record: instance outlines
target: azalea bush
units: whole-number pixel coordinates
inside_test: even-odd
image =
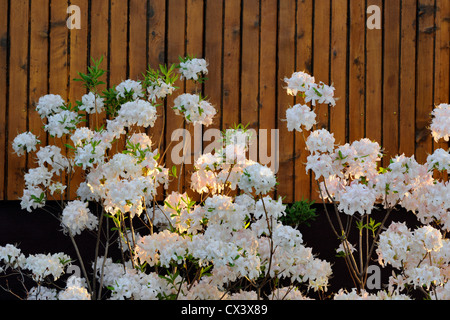
[[[310,292],[321,298],[348,299],[411,299],[411,289],[420,291],[426,299],[446,299],[450,292],[447,282],[450,246],[445,234],[449,227],[450,189],[448,182],[436,177],[450,167],[449,150],[437,149],[423,165],[403,154],[392,158],[388,166],[382,167],[383,150],[377,142],[364,139],[337,146],[332,132],[317,126],[316,109],[335,105],[334,87],[315,80],[313,76],[300,71],[285,79],[287,94],[296,96],[304,102],[288,108],[286,114],[287,130],[303,132],[308,155],[306,169],[315,179],[332,232],[340,242],[336,255],[345,260],[354,289],[350,291],[327,292],[332,271],[332,262],[323,260],[304,244],[301,232],[297,228],[299,222],[316,218],[308,203],[286,204],[280,194],[276,199],[277,177],[271,169],[247,158],[249,133],[242,124],[223,132],[221,146],[210,153],[201,154],[195,161],[192,172],[185,172],[189,179],[186,191],[180,188],[182,166],[167,167],[168,147],[162,148],[162,132],[153,129],[158,117],[180,123],[180,128],[196,125],[210,126],[216,113],[214,106],[199,91],[177,94],[176,81],[193,81],[195,85],[205,82],[208,71],[206,60],[189,56],[180,59],[180,63],[147,70],[142,80],[129,79],[106,90],[99,90],[104,72],[100,67],[102,61],[94,61],[87,74],[79,74],[87,93],[74,103],[64,101],[60,96],[51,94],[41,97],[36,107],[53,144],[40,145],[39,137],[28,131],[15,137],[13,148],[17,156],[32,155],[37,164],[24,175],[25,187],[20,206],[30,212],[38,210],[52,215],[59,223],[63,232],[74,245],[76,256],[71,257],[64,253],[24,255],[18,246],[9,244],[0,248],[1,267],[5,277],[13,275],[22,280],[24,290],[13,294],[26,299],[311,299]],[[375,254],[382,266],[390,265],[396,271],[382,289],[376,292],[366,291],[368,270]],[[450,105],[442,104],[433,111],[431,129],[434,139],[449,139]],[[387,227],[388,216],[398,207],[402,207],[419,219],[423,226],[410,230],[404,223],[396,222]],[[92,246],[94,261],[87,261],[78,248],[77,239],[83,233],[92,233],[96,239]],[[380,208],[386,213],[383,221],[375,221],[370,214]],[[83,173],[83,181],[74,187],[75,168]],[[76,265],[82,270],[79,275],[67,277],[69,269]],[[357,230],[358,241],[351,244],[350,230]],[[174,119],[165,113],[164,105],[174,110]],[[332,222],[330,207],[334,209],[336,223]],[[71,200],[70,193],[75,189],[77,198]],[[111,254],[114,250],[119,251],[119,259]],[[34,284],[27,288],[25,278]],[[48,206],[51,199],[57,206]],[[101,210],[91,210],[92,204]]]
[[[334,299],[409,299],[413,291],[417,290],[427,299],[449,299],[450,241],[446,236],[450,226],[450,187],[446,173],[450,168],[450,154],[448,149],[436,148],[424,164],[419,164],[413,156],[398,155],[389,160],[389,164],[385,167],[381,166],[383,151],[379,144],[366,138],[341,145],[336,145],[333,133],[323,128],[318,128],[316,118],[317,109],[324,103],[333,107],[335,103],[333,88],[322,83],[317,84],[314,77],[304,72],[296,72],[289,78],[285,78],[287,93],[304,99],[305,104],[300,103],[288,109],[286,114],[288,131],[302,131],[308,153],[306,170],[313,174],[322,200],[333,204],[336,223],[332,222],[331,214],[325,205],[324,209],[333,232],[340,243],[337,254],[344,259],[355,287],[350,293],[342,289],[335,295]],[[373,253],[377,253],[379,263],[383,266],[389,265],[396,270],[390,278],[384,289],[376,293],[369,293],[366,289],[369,267],[372,262]],[[450,104],[440,104],[432,111],[431,133],[436,142],[442,139],[449,142],[450,126]],[[409,229],[405,222],[394,222],[387,227],[386,222],[391,213],[398,208],[404,208],[408,212],[415,215],[422,225],[413,230]],[[369,215],[375,210],[381,210],[386,213],[382,221],[376,221]],[[350,232],[356,229],[358,237],[357,243],[351,243],[349,239]]]
[[[36,107],[52,143],[40,146],[39,138],[29,131],[18,135],[12,144],[17,156],[29,155],[36,160],[36,166],[28,170],[24,177],[26,187],[21,198],[21,208],[31,212],[38,210],[47,212],[57,219],[65,235],[71,239],[78,255],[71,257],[64,253],[24,255],[18,246],[10,244],[0,248],[0,258],[5,276],[13,275],[21,278],[25,292],[13,294],[28,299],[307,299],[306,291],[323,292],[327,290],[328,280],[332,273],[331,264],[318,258],[303,243],[301,233],[294,227],[281,223],[286,207],[281,198],[272,198],[269,194],[275,190],[277,183],[276,177],[271,169],[246,158],[248,134],[245,126],[239,125],[223,133],[223,145],[210,153],[203,154],[196,159],[187,192],[180,189],[181,168],[164,166],[168,153],[161,149],[162,133],[153,129],[158,117],[179,122],[181,127],[192,125],[210,126],[217,111],[200,92],[178,94],[170,104],[164,100],[170,95],[175,95],[177,79],[199,83],[206,81],[207,65],[205,59],[180,58],[180,63],[148,70],[141,81],[129,79],[100,93],[104,72],[100,67],[101,61],[94,61],[87,74],[80,73],[79,79],[88,91],[77,103],[65,102],[60,96],[51,94],[41,97]],[[87,232],[97,236],[91,247],[95,257],[93,261],[87,261],[78,248],[77,237]],[[76,167],[83,173],[83,180],[76,188],[76,199],[70,198]],[[78,265],[81,273],[67,278],[67,269]],[[164,113],[164,103],[174,110],[176,120]],[[118,248],[120,259],[112,258],[110,253]],[[92,202],[100,206],[99,212],[90,209]],[[27,288],[25,279],[31,280],[34,286]],[[50,199],[57,203],[57,207],[48,205]]]

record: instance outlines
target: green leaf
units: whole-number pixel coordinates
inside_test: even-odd
[[[305,225],[309,227],[311,226],[311,222],[315,220],[318,216],[316,210],[313,206],[314,202],[303,199],[300,201],[295,202],[287,207],[286,206],[285,215],[279,218],[280,222],[284,224],[284,225],[288,225],[294,227],[301,225]]]
[[[65,144],[65,147],[70,148],[68,149],[76,150],[76,148],[68,144]]]
[[[172,165],[171,172],[172,176],[176,178],[177,178],[177,169],[175,165],[173,167]]]
[[[176,210],[171,204],[166,201],[164,201],[164,204],[168,207],[173,210]]]

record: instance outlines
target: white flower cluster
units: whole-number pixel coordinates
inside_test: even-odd
[[[299,103],[286,110],[287,127],[289,131],[297,131],[302,132],[302,125],[306,131],[311,130],[316,123],[316,113],[306,104],[310,102],[313,108],[318,104],[328,104],[332,106],[336,105],[334,97],[334,87],[326,85],[321,82],[319,84],[315,83],[315,78],[304,72],[294,72],[290,78],[285,78],[284,80],[287,84],[286,92],[290,95],[296,96],[300,93],[303,98],[304,98],[305,104],[303,105]]]
[[[303,245],[301,233],[297,230],[279,223],[278,219],[285,214],[285,207],[282,203],[281,198],[276,201],[267,196],[257,201],[245,193],[234,198],[222,195],[214,195],[206,199],[204,206],[191,208],[187,204],[186,195],[172,193],[165,201],[165,215],[170,216],[172,228],[187,233],[186,237],[166,230],[139,238],[135,249],[140,262],[151,265],[168,266],[174,264],[182,265],[188,259],[197,259],[200,266],[213,266],[210,276],[204,277],[189,290],[182,286],[181,291],[183,298],[206,297],[212,298],[224,295],[225,285],[242,277],[256,279],[265,272],[271,277],[288,278],[301,282],[308,282],[309,286],[315,289],[326,289],[331,271],[330,264],[314,257],[311,250]],[[207,228],[202,231],[201,221],[207,222]],[[271,255],[271,240],[275,249]],[[251,224],[247,229],[246,224]],[[272,232],[272,240],[269,236]]]
[[[310,170],[314,173],[316,181],[323,177],[324,182],[320,182],[321,190],[321,196],[325,199],[333,200],[339,203],[339,209],[349,215],[353,215],[356,211],[362,214],[370,213],[376,201],[381,198],[386,194],[385,189],[376,187],[381,186],[386,186],[381,183],[374,184],[381,179],[378,170],[378,163],[381,159],[382,155],[381,149],[378,143],[369,140],[365,138],[355,141],[351,144],[347,144],[335,147],[333,134],[324,129],[312,131],[306,142],[306,145],[311,154],[307,157],[306,170]]]
[[[50,288],[45,286],[39,285],[30,289],[28,293],[27,300],[87,300],[91,300],[91,296],[85,286],[85,280],[74,276],[68,278],[66,288],[58,292],[58,289]]]
[[[24,178],[26,187],[36,187],[41,185],[45,187],[47,187],[50,185],[52,177],[53,177],[53,173],[49,171],[46,167],[36,167],[38,168],[33,168],[29,169],[28,173],[25,174]]]
[[[276,179],[274,174],[272,170],[266,166],[262,165],[258,163],[255,163],[248,166],[243,170],[243,174],[240,179],[238,184],[239,188],[245,192],[250,193],[254,192],[257,195],[266,194],[273,190],[276,184]]]
[[[55,184],[52,180],[55,174],[60,175],[62,171],[71,167],[69,160],[61,154],[61,148],[54,146],[47,146],[39,149],[36,154],[37,158],[38,167],[34,168],[30,168],[24,177],[26,187],[21,198],[21,208],[31,212],[35,209],[45,207],[46,195],[44,190],[48,187],[52,194],[57,189],[62,192],[66,187],[61,184]]]
[[[349,215],[353,215],[357,212],[362,215],[371,213],[373,209],[376,199],[376,194],[373,189],[363,184],[353,183],[345,188],[345,192],[341,193],[339,198],[339,202],[338,209],[343,212]]]
[[[430,169],[436,169],[439,171],[450,171],[450,149],[447,151],[441,148],[439,148],[434,150],[433,154],[429,155],[427,158],[427,164]]]
[[[318,85],[315,81],[315,78],[304,72],[294,72],[290,78],[285,78],[284,80],[287,84],[287,93],[291,95],[296,96],[300,92],[305,99],[305,103],[311,102],[312,106],[316,106],[317,103],[322,104],[329,104],[335,106],[334,92],[335,88],[333,86],[329,86],[321,82]]]
[[[433,172],[429,170],[427,164],[424,165],[417,165],[415,176],[405,179],[405,187],[398,188],[400,191],[395,195],[401,194],[401,206],[410,211],[415,213],[420,222],[426,224],[430,223],[434,220],[438,221],[444,230],[450,230],[450,217],[448,213],[450,209],[450,182],[436,181],[433,176]]]
[[[306,145],[308,149],[312,154],[321,153],[327,153],[325,152],[331,153],[334,149],[334,144],[335,142],[334,135],[325,129],[320,129],[312,132],[311,133],[306,141]]]
[[[72,166],[71,161],[65,156],[61,152],[61,148],[53,145],[47,145],[49,146],[41,147],[36,154],[37,158],[37,164],[40,166],[50,166],[50,172],[51,172],[59,176],[62,172],[71,168]]]
[[[147,262],[151,267],[157,264],[169,268],[172,262],[179,263],[179,260],[183,260],[186,254],[187,246],[187,240],[178,234],[171,232],[168,230],[164,230],[164,231],[143,237],[137,241],[136,248],[136,256],[142,263]]]
[[[420,227],[413,231],[408,228],[405,223],[392,223],[387,230],[380,235],[380,242],[377,251],[380,264],[385,265],[389,264],[393,267],[401,270],[401,273],[392,276],[389,281],[389,291],[397,293],[401,292],[407,284],[417,287],[424,287],[429,289],[431,285],[436,285],[438,288],[444,286],[448,281],[448,273],[444,270],[448,270],[450,266],[450,239],[444,238],[439,230],[427,225]]]
[[[292,131],[297,130],[295,131],[302,132],[302,125],[306,131],[311,130],[313,126],[317,123],[316,120],[316,114],[311,110],[309,106],[300,104],[296,104],[291,108],[287,109],[286,114],[288,131]]]
[[[156,221],[161,224],[161,230],[169,227],[169,225],[181,234],[186,233],[195,234],[203,228],[202,221],[204,217],[204,208],[197,204],[192,207],[192,201],[186,193],[181,194],[178,192],[173,192],[167,196],[164,201],[164,207],[157,211],[160,215],[156,217]]]
[[[211,125],[216,112],[215,108],[207,101],[202,99],[199,95],[186,93],[180,95],[175,98],[174,103],[173,109],[177,115],[182,115],[186,118],[187,123],[200,124],[207,126]]]
[[[82,104],[79,108],[79,109],[88,113],[88,114],[101,113],[104,111],[104,102],[103,98],[99,96],[99,95],[92,92],[88,92],[90,93],[84,95],[82,98]]]
[[[102,202],[106,211],[114,215],[119,212],[132,214],[130,216],[140,215],[148,203],[149,206],[157,192],[157,187],[162,186],[167,187],[168,181],[168,169],[161,167],[155,159],[157,155],[157,150],[152,151],[147,147],[151,145],[151,139],[144,133],[139,133],[132,136],[129,141],[141,141],[142,145],[139,143],[134,145],[137,149],[133,149],[128,148],[125,153],[120,153],[116,154],[108,161],[101,163],[87,174],[86,183],[81,185],[78,193],[84,201],[94,199]],[[122,191],[127,189],[127,193]]]
[[[144,91],[141,82],[129,79],[122,82],[118,85],[117,85],[115,89],[117,93],[117,97],[121,98],[125,98],[129,95],[131,95],[132,99],[135,100],[144,97]]]
[[[156,102],[157,99],[163,99],[170,95],[174,92],[176,88],[170,83],[165,82],[161,79],[157,79],[157,80],[149,84],[147,88],[148,97],[152,102]]]
[[[182,80],[184,79],[197,81],[202,75],[204,75],[208,74],[207,63],[205,59],[191,58],[193,59],[186,59],[186,61],[182,62],[181,61],[179,67],[180,79]]]
[[[222,192],[227,186],[234,191],[238,188],[247,193],[265,194],[273,190],[276,185],[276,177],[271,169],[258,163],[245,159],[241,162],[231,163],[226,163],[221,154],[213,154],[209,153],[201,156],[197,159],[194,165],[195,170],[191,176],[191,188],[199,193],[207,193],[216,194]],[[226,161],[230,161],[228,156]]]
[[[227,129],[223,137],[223,145],[221,149],[215,151],[222,157],[222,161],[224,161],[229,164],[233,164],[244,165],[249,163],[246,154],[249,149],[251,142],[251,134],[249,131],[237,128],[235,129]]]
[[[146,128],[149,127],[153,127],[157,118],[157,114],[156,107],[149,102],[141,99],[138,99],[133,101],[127,102],[122,105],[115,120],[122,124],[126,127],[130,127],[134,125],[139,126]]]
[[[80,117],[77,112],[66,110],[62,110],[61,112],[48,116],[48,123],[43,128],[52,136],[59,138],[66,134],[67,134],[76,129],[77,125],[81,122]]]
[[[13,269],[21,267],[25,264],[26,260],[26,259],[25,255],[21,252],[21,250],[14,245],[10,244],[5,245],[7,246],[1,247],[0,248],[0,260],[5,267],[5,271],[4,269],[0,268],[0,272],[4,272],[9,268]]]
[[[85,170],[93,167],[99,164],[103,164],[107,155],[107,151],[111,148],[113,140],[115,137],[115,133],[110,131],[108,126],[108,130],[103,130],[94,132],[85,127],[81,127],[74,131],[74,134],[70,137],[76,147],[74,161],[75,165],[80,166]]]
[[[31,212],[35,209],[42,208],[45,206],[45,194],[44,190],[39,187],[38,187],[31,186],[25,189],[24,189],[22,197],[18,198],[21,200],[20,205],[21,205],[21,209],[25,209],[29,212]],[[40,201],[41,197],[43,197],[42,200],[41,199]]]
[[[248,192],[266,193],[276,185],[276,179],[273,173],[270,169],[251,160],[247,160],[246,153],[251,142],[249,132],[241,129],[230,129],[226,131],[223,141],[223,145],[212,153],[206,153],[198,157],[194,164],[194,171],[191,176],[191,189],[199,193],[209,193],[214,194],[222,192],[227,186],[235,191],[237,187]],[[250,171],[245,171],[247,167]]]
[[[212,195],[222,191],[224,187],[223,183],[219,182],[216,172],[216,168],[221,167],[222,163],[221,158],[212,153],[208,153],[200,156],[196,159],[194,166],[195,170],[191,176],[191,189],[192,189],[199,193],[207,193],[211,190]]]
[[[55,281],[64,273],[64,268],[69,264],[71,260],[69,256],[63,253],[57,253],[55,254],[43,254],[29,255],[24,263],[23,268],[31,271],[33,276],[33,280],[37,282],[43,281],[45,277],[52,276]]]
[[[27,151],[27,153],[31,152],[36,151],[36,147],[40,142],[35,135],[30,132],[25,132],[16,136],[12,144],[12,147],[14,151],[18,156],[23,156]]]
[[[62,219],[61,223],[63,227],[68,229],[72,235],[76,235],[80,234],[84,229],[93,230],[98,226],[98,221],[97,217],[93,215],[90,211],[88,207],[88,203],[77,200],[69,202],[64,209],[62,213]]]
[[[37,286],[30,289],[27,295],[27,300],[57,300],[58,298],[58,292],[56,289],[43,286],[39,285],[41,286]]]
[[[52,276],[55,281],[64,273],[64,269],[69,265],[71,260],[70,257],[63,253],[49,254],[40,254],[25,256],[18,247],[7,243],[5,247],[0,247],[0,261],[4,264],[6,269],[1,271],[5,272],[7,268],[16,269],[26,269],[31,271],[33,279],[37,282],[42,282],[47,276]]]
[[[245,221],[248,216],[248,212],[245,209],[234,203],[232,198],[228,196],[220,195],[215,195],[205,200],[205,217],[208,219],[209,225],[218,224],[222,227],[231,230],[237,230],[242,229],[245,225]]]
[[[450,133],[450,104],[439,104],[432,112],[433,119],[430,127],[432,135],[437,143],[440,139],[444,139],[445,141],[449,141]]]
[[[86,288],[78,285],[73,285],[75,286],[67,286],[65,290],[58,293],[58,300],[91,300],[91,296]]]
[[[96,275],[98,279],[102,278],[104,286],[110,288],[112,293],[110,299],[113,300],[123,300],[127,299],[142,300],[154,300],[172,295],[177,293],[177,288],[173,287],[169,287],[168,283],[156,273],[144,273],[134,268],[127,261],[125,271],[123,263],[114,263],[111,258],[99,257],[97,259],[97,266]],[[180,276],[177,282],[181,282],[181,278]]]
[[[39,100],[37,106],[36,104],[36,109],[39,114],[42,118],[46,118],[52,115],[60,113],[63,109],[65,102],[60,95],[48,94],[49,95],[42,96]]]
[[[304,72],[294,72],[291,76],[291,78],[285,78],[284,80],[287,84],[287,93],[290,95],[296,96],[299,92],[304,93],[308,91],[310,87],[314,85],[315,83],[315,78],[312,76]]]

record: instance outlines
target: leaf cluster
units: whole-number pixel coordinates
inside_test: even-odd
[[[300,225],[305,225],[309,227],[311,226],[311,222],[315,220],[318,216],[316,212],[316,208],[313,207],[314,201],[310,201],[303,199],[301,201],[297,201],[292,204],[287,206],[286,210],[286,214],[279,219],[284,225],[288,225],[293,227],[297,227]]]

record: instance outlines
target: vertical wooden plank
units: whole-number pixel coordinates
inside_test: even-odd
[[[227,130],[240,122],[239,115],[239,107],[240,70],[239,66],[240,56],[241,25],[240,24],[241,1],[237,0],[226,0],[225,3],[224,37],[223,78],[223,109],[222,116],[223,130]]]
[[[165,34],[166,8],[165,1],[149,1],[148,22],[149,27],[147,55],[148,64],[151,68],[156,69],[158,68],[160,64],[165,64],[165,54],[166,50],[165,45]],[[158,148],[160,145],[159,151],[163,150],[164,146],[164,133],[165,131],[164,124],[165,113],[164,104],[157,107],[158,117],[153,128],[148,129],[148,133],[152,140],[153,144],[153,148]],[[163,200],[164,192],[162,186],[158,191],[157,201]]]
[[[186,8],[184,0],[169,0],[166,10],[168,11],[167,36],[167,53],[168,65],[179,62],[179,57],[185,55],[185,22]],[[172,153],[173,147],[184,141],[180,140],[171,142],[172,133],[179,128],[183,128],[183,120],[182,116],[176,116],[172,108],[173,107],[174,95],[167,98],[166,117],[166,150],[165,163],[167,168],[171,169],[174,164],[171,153]],[[168,194],[178,190],[178,181],[174,179],[169,185]],[[185,90],[184,81],[179,80],[174,84],[180,88],[175,96],[177,96]],[[179,172],[180,167],[177,163],[177,172]]]
[[[133,80],[139,81],[143,79],[143,74],[147,69],[147,0],[129,0],[129,15],[128,19],[129,29],[128,56],[129,74],[129,78]],[[136,126],[133,126],[129,131],[130,133],[145,132],[147,129]]]
[[[67,16],[68,1],[60,1],[50,0],[50,35],[49,88],[49,93],[60,95],[64,101],[68,102],[68,90],[69,86],[68,82],[69,78],[68,59],[69,42],[68,29],[66,24],[68,15]],[[63,155],[67,155],[67,151],[65,145],[67,141],[67,137],[60,137],[62,138],[50,137],[48,143],[58,146],[60,148]],[[63,184],[67,183],[64,177],[63,179]]]
[[[28,130],[38,136],[42,146],[47,145],[47,134],[43,128],[44,123],[36,110],[36,106],[40,98],[48,93],[48,52],[49,30],[48,20],[49,18],[49,0],[44,0],[39,2],[35,1],[31,1],[30,24],[30,61],[29,84],[29,97]],[[33,153],[28,159],[28,167],[34,167],[35,157]]]
[[[240,115],[240,90],[241,82],[240,63],[242,26],[241,21],[242,10],[241,1],[235,0],[225,0],[223,52],[223,85],[222,92],[223,96],[222,105],[222,130],[225,131],[234,127],[241,122]],[[232,195],[237,194],[232,192]]]
[[[331,12],[330,10],[331,6],[330,1],[326,0],[314,1],[314,29],[313,66],[314,76],[317,84],[318,83],[322,82],[329,85],[330,60],[330,34]],[[317,115],[317,129],[328,129],[329,112],[330,106],[325,104],[316,104],[315,111]],[[314,173],[311,173],[311,192],[310,199],[316,202],[321,201],[318,187],[316,182]]]
[[[383,51],[383,29],[367,29],[366,34],[366,96],[365,100],[366,106],[366,117],[371,120],[366,122],[366,137],[381,144],[382,142],[382,107],[383,99],[382,94],[383,78]],[[371,0],[369,5],[376,5],[383,11],[383,0]],[[386,26],[384,28],[388,40],[389,38],[390,30]],[[390,44],[390,46],[394,46],[397,44]]]
[[[257,80],[259,72],[259,20],[260,0],[248,0],[242,2],[242,31],[241,66],[241,78],[240,89],[241,93],[240,102],[240,122],[250,130],[254,130],[256,136],[252,136],[252,146],[249,147],[248,158],[254,161],[258,160],[256,156],[252,151],[258,148],[257,143],[259,137],[258,132],[259,127],[258,110],[259,85]]]
[[[108,38],[109,28],[108,24],[109,14],[109,0],[95,0],[90,2],[91,3],[90,12],[91,21],[90,30],[90,50],[89,65],[92,65],[91,58],[97,60],[103,57],[103,62],[101,66],[104,70],[107,66],[108,56]],[[94,114],[89,117],[89,120],[91,128],[101,127],[105,122],[106,116],[106,112],[99,114]],[[106,89],[106,84],[97,86],[97,91],[101,92]],[[106,83],[107,78],[105,74],[101,80]]]
[[[296,64],[296,71],[303,71],[313,75],[313,28],[313,0],[307,0],[305,1],[297,1],[297,26],[296,35],[297,41]],[[311,170],[308,174],[305,169],[307,160],[309,153],[306,148],[305,138],[306,140],[309,136],[309,132],[295,132],[295,145],[294,149],[295,155],[295,186],[294,190],[295,194],[295,200],[298,201],[311,198]],[[295,103],[303,103],[303,98],[296,98]],[[284,143],[281,142],[281,148]]]
[[[109,12],[109,0],[96,0],[90,2],[91,4],[90,13],[91,17],[90,36],[90,54],[92,59],[98,60],[103,56],[105,63],[108,59],[108,34],[109,30],[108,26]]]
[[[212,125],[209,128],[221,129],[221,112],[222,90],[222,48],[223,40],[222,36],[223,32],[223,0],[206,0],[205,28],[205,58],[208,63],[208,79],[204,85],[204,92],[210,102],[216,107],[216,115]]]
[[[419,0],[418,17],[418,44],[417,51],[416,106],[416,126],[415,139],[416,147],[415,152],[416,158],[419,163],[425,163],[427,157],[432,151],[432,142],[430,133],[428,128],[430,121],[430,113],[433,108],[433,73],[434,37],[434,0]]]
[[[364,46],[366,25],[365,16],[366,9],[363,1],[351,1],[350,6],[350,41],[349,72],[349,124],[349,142],[363,138],[365,133],[365,91],[364,87],[365,79],[365,50]]]
[[[316,83],[322,82],[329,85],[329,67],[330,49],[329,51],[330,43],[330,25],[331,21],[330,12],[330,0],[314,1],[314,30],[313,35],[314,39],[313,58],[313,70]],[[328,105],[319,104],[316,106],[317,122],[317,128],[321,129],[322,128],[328,129]]]
[[[2,107],[0,110],[0,123],[2,124],[0,127],[0,200],[6,200],[5,185],[7,177],[7,173],[5,169],[6,160],[10,151],[8,147],[7,132],[6,114],[7,110],[7,94],[8,86],[7,88],[8,65],[8,51],[10,39],[8,37],[8,23],[9,19],[8,14],[8,0],[0,0],[0,104]]]
[[[158,70],[160,64],[165,65],[165,17],[166,13],[165,2],[161,1],[150,1],[148,17],[149,17],[149,31],[148,37],[149,41],[148,45],[147,54],[148,65],[153,69]],[[164,131],[163,118],[163,110],[164,106],[158,106],[158,118],[153,128],[149,130],[149,134],[157,148],[163,129]]]
[[[293,132],[288,132],[285,122],[281,120],[286,118],[286,111],[288,107],[293,106],[294,98],[286,94],[282,80],[278,80],[277,85],[277,89],[278,95],[277,99],[278,115],[278,122],[279,136],[282,137],[283,145],[280,149],[279,163],[280,167],[278,176],[280,181],[277,191],[277,195],[284,197],[284,203],[292,203],[294,199],[293,189],[294,191],[294,136]],[[277,79],[283,79],[287,76],[288,78],[295,70],[295,1],[291,0],[279,1],[278,32],[278,70]]]
[[[450,103],[450,1],[436,0],[436,8],[437,8],[435,21],[437,28],[436,27],[435,48],[435,70],[434,74],[435,78],[434,97],[434,105],[436,106],[442,103]],[[449,143],[442,139],[436,143],[433,139],[433,150],[440,148],[448,151]],[[442,181],[448,181],[448,172],[444,172],[439,175]]]
[[[336,106],[331,108],[330,115],[330,130],[334,135],[337,144],[345,144],[346,140],[346,119],[345,115],[346,111],[346,103],[347,99],[346,94],[347,90],[346,83],[347,57],[347,2],[345,1],[332,1],[332,16],[331,39],[331,61],[330,72],[331,76],[330,81],[335,87]]]
[[[383,102],[383,147],[385,155],[383,161],[384,166],[389,165],[389,159],[398,154],[398,135],[399,91],[399,74],[400,26],[399,22],[400,16],[400,0],[392,0],[385,3],[385,20],[384,27],[385,31],[384,52],[384,57]]]
[[[258,130],[258,98],[259,92],[257,79],[258,75],[259,59],[259,9],[260,5],[259,0],[248,0],[243,2],[242,13],[242,39],[241,62],[241,106],[240,110],[241,114],[241,121],[243,125],[249,124],[248,128]]]
[[[50,20],[50,72],[49,77],[50,83],[49,85],[51,94],[59,94],[66,102],[68,98],[68,29],[66,25],[68,1],[62,1],[50,0]]]
[[[408,156],[414,155],[415,149],[415,107],[416,103],[415,99],[416,89],[416,27],[417,23],[416,18],[416,11],[417,7],[415,1],[403,1],[401,15],[402,15],[401,32],[401,63],[400,78],[401,82],[400,93],[400,119],[399,124],[400,128],[399,145],[399,153]]]
[[[127,78],[128,58],[127,54],[128,28],[128,2],[121,0],[110,0],[110,33],[109,46],[110,50],[109,55],[108,80],[110,88],[114,88]],[[115,144],[113,148],[112,153],[120,152],[124,149],[126,142],[125,136],[122,136]]]
[[[157,68],[159,64],[165,64],[165,33],[166,7],[164,1],[149,1],[148,18],[149,30],[148,28],[149,33],[148,37],[149,41],[148,46],[148,57],[147,57],[149,65],[153,68]]]
[[[265,163],[270,159],[275,159],[275,154],[271,151],[273,147],[275,151],[280,147],[281,140],[275,140],[275,145],[272,145],[272,138],[278,139],[281,137],[272,133],[272,129],[276,130],[277,125],[276,118],[276,84],[278,80],[277,75],[276,61],[277,53],[277,2],[270,0],[261,0],[260,28],[260,36],[259,47],[260,53],[259,70],[260,74],[259,79],[259,129],[261,130],[259,136],[259,162],[269,166],[274,169],[277,175],[278,181],[282,180],[278,175],[278,166],[274,163]],[[265,133],[263,130],[267,130],[266,143],[265,147],[260,143]],[[269,194],[273,197],[275,193]]]
[[[83,95],[86,94],[86,89],[81,82],[74,81],[72,80],[79,77],[78,72],[87,73],[88,47],[88,13],[89,9],[88,0],[71,0],[71,5],[77,5],[80,9],[80,29],[73,29],[69,30],[70,40],[70,54],[69,59],[70,63],[69,76],[69,94],[68,101],[74,105],[77,101],[81,101]],[[75,166],[75,172],[71,181],[70,196],[69,194],[70,199],[74,199],[77,197],[76,192],[80,183],[84,181],[83,171],[81,167]],[[102,64],[102,68],[106,69],[106,61]]]
[[[334,85],[335,89],[336,106],[330,108],[330,130],[334,135],[335,140],[337,145],[342,145],[346,143],[346,127],[348,124],[346,120],[347,92],[347,54],[348,56],[347,48],[348,40],[347,31],[348,5],[347,1],[332,1],[331,42],[331,49],[330,82]]]
[[[203,15],[204,5],[203,0],[188,0],[186,10],[187,11],[186,18],[186,54],[192,55],[198,58],[203,58],[203,24],[204,26]],[[187,124],[185,127],[188,131],[191,137],[190,144],[186,144],[186,150],[187,158],[184,163],[182,182],[183,190],[194,200],[199,201],[200,199],[199,195],[193,192],[189,187],[194,167],[193,164],[196,158],[202,154],[202,125]],[[186,81],[186,92],[194,94],[202,94],[202,84],[196,84],[192,81]]]
[[[71,5],[77,5],[80,9],[80,29],[72,29],[69,31],[70,35],[70,66],[69,75],[70,79],[69,96],[69,101],[74,105],[78,99],[81,101],[82,96],[87,92],[84,86],[81,82],[74,81],[72,80],[79,77],[78,72],[87,73],[88,49],[88,12],[89,8],[88,4],[88,0],[71,0]],[[106,60],[102,66],[106,70]]]
[[[436,106],[442,103],[450,104],[450,26],[450,1],[436,0],[436,5],[437,9],[436,14],[436,24],[435,55],[435,80],[434,105]],[[434,149],[441,148],[448,149],[450,144],[442,139],[438,143],[434,143]]]
[[[122,0],[111,0],[110,4],[111,8],[110,29],[111,36],[110,41],[109,77],[110,87],[115,87],[127,78],[127,36],[128,28],[127,24],[128,18],[128,9],[127,2]]]
[[[130,0],[129,3],[129,70],[129,77],[134,80],[142,80],[142,73],[146,72],[147,64],[146,42],[147,36],[147,1],[139,0]]]
[[[13,152],[11,144],[16,136],[21,133],[26,131],[27,127],[27,89],[28,55],[28,33],[29,5],[27,0],[21,0],[14,3],[10,8],[10,12],[12,19],[10,19],[10,50],[9,95],[7,124],[8,128],[8,162],[7,171],[8,175],[7,192],[7,200],[16,200],[22,195],[24,187],[24,172],[26,168],[26,157],[17,157]]]

